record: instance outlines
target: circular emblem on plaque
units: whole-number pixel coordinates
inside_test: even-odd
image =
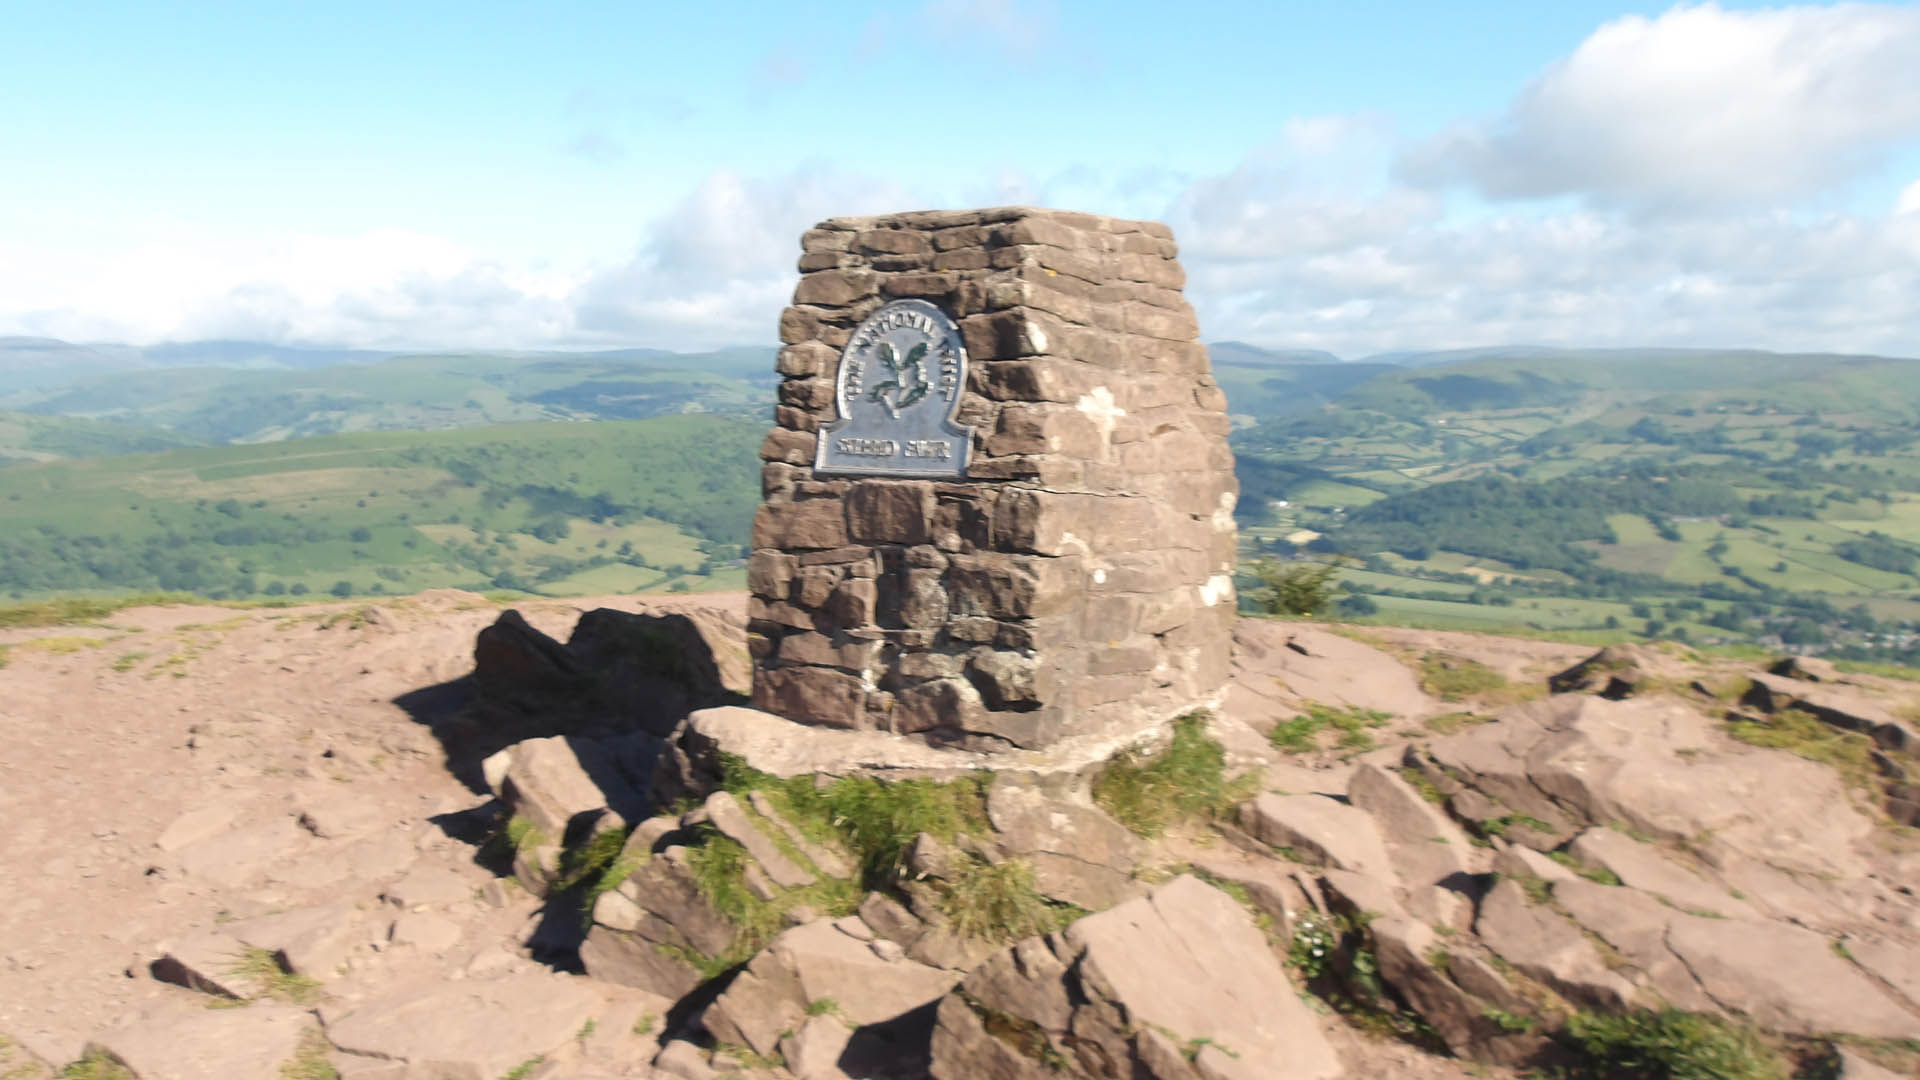
[[[925,300],[905,299],[886,303],[858,325],[842,351],[836,381],[837,420],[820,429],[815,464],[818,471],[844,474],[955,477],[964,476],[971,444],[971,429],[953,423],[966,378],[966,356],[959,327],[937,306]]]

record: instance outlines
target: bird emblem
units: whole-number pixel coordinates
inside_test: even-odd
[[[931,388],[925,372],[925,358],[928,351],[928,344],[922,341],[909,349],[903,362],[890,342],[880,342],[876,349],[876,355],[891,377],[872,386],[868,394],[869,400],[880,404],[893,419],[898,419],[901,412],[925,397]]]

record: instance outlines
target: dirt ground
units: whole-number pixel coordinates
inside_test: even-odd
[[[115,613],[96,626],[0,630],[10,661],[0,672],[0,865],[6,866],[7,902],[0,906],[0,1030],[56,1065],[77,1058],[88,1036],[181,989],[149,979],[143,966],[161,944],[191,928],[271,911],[293,900],[300,883],[257,879],[239,866],[181,866],[199,824],[286,820],[301,808],[349,805],[376,809],[383,834],[406,840],[411,851],[471,862],[471,852],[429,819],[483,805],[491,796],[465,788],[444,769],[438,744],[394,699],[471,672],[474,637],[503,607],[471,594],[443,591],[374,604],[359,602],[254,610],[191,606],[137,608]],[[598,607],[645,611],[692,606],[744,608],[744,593],[664,599],[623,596],[515,603],[533,625],[564,640],[580,613]]]

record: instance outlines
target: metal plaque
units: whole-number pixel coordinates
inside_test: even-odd
[[[815,470],[838,474],[947,478],[965,476],[971,445],[971,429],[953,422],[966,381],[966,357],[959,328],[941,309],[925,300],[907,299],[887,303],[858,325],[843,350],[836,380],[837,420],[819,429]]]

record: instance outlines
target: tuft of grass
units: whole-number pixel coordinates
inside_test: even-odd
[[[1527,1033],[1533,1030],[1535,1022],[1532,1018],[1518,1015],[1493,1007],[1487,1007],[1482,1010],[1483,1016],[1491,1020],[1504,1032],[1511,1034]]]
[[[263,996],[301,1005],[314,1004],[320,997],[321,985],[317,980],[290,972],[283,968],[272,951],[256,947],[249,948],[236,959],[228,973],[248,980],[260,988]]]
[[[956,933],[969,937],[997,941],[1014,941],[1058,930],[1086,913],[1074,906],[1051,903],[1037,891],[1030,863],[1016,858],[996,865],[969,859],[941,898],[941,906]]]
[[[806,1015],[810,1017],[829,1015],[840,1016],[840,1007],[835,999],[826,997],[810,1000],[805,1009]]]
[[[125,608],[140,606],[159,606],[207,602],[191,594],[175,592],[152,592],[113,598],[97,598],[77,597],[0,607],[0,628],[28,628],[50,626],[82,625],[96,621]]]
[[[594,835],[582,846],[565,851],[562,855],[562,873],[555,889],[562,891],[574,888],[591,878],[598,879],[609,866],[618,858],[631,831],[626,828],[604,830]]]
[[[281,1080],[339,1080],[339,1073],[326,1057],[332,1046],[319,1029],[310,1027],[304,1030],[294,1056],[282,1065],[279,1075]]]
[[[737,929],[733,943],[722,955],[711,957],[690,954],[685,957],[706,978],[711,978],[745,962],[785,926],[785,913],[800,904],[831,917],[840,917],[856,911],[863,894],[854,883],[824,876],[806,887],[777,891],[772,899],[762,899],[745,885],[745,872],[752,859],[743,846],[708,826],[702,828],[703,842],[689,850],[688,857],[696,887],[712,906]]]
[[[550,844],[553,840],[529,819],[516,815],[508,820],[503,831],[508,848],[515,853],[534,847]]]
[[[1872,760],[1873,742],[1868,736],[1834,727],[1801,710],[1789,708],[1764,723],[1737,719],[1728,721],[1728,732],[1733,738],[1753,746],[1785,750],[1803,758],[1834,767],[1849,786],[1871,793],[1878,790],[1877,773]]]
[[[1842,660],[1834,660],[1835,669],[1843,673],[1866,674],[1908,681],[1920,682],[1920,668],[1894,663]]]
[[[1399,775],[1422,796],[1425,801],[1437,806],[1445,806],[1447,797],[1427,774],[1420,769],[1408,767],[1399,769]]]
[[[815,842],[846,847],[861,867],[863,884],[872,889],[888,887],[900,874],[907,849],[921,831],[951,843],[960,833],[984,834],[988,829],[985,807],[985,788],[991,777],[983,774],[942,782],[922,779],[891,781],[862,776],[841,778],[821,789],[810,774],[784,779],[754,770],[733,755],[721,755],[722,788],[740,796],[755,790],[765,793],[780,815]],[[770,840],[780,830],[768,828]]]
[[[536,1055],[510,1069],[502,1075],[501,1080],[524,1080],[545,1061],[545,1055]]]
[[[1354,751],[1371,750],[1376,744],[1366,729],[1384,726],[1392,720],[1391,714],[1357,707],[1340,708],[1317,702],[1307,702],[1307,713],[1276,725],[1268,734],[1269,741],[1277,748],[1289,752],[1303,752],[1317,749],[1319,732],[1331,730],[1340,732],[1337,744],[1339,748]]]
[[[1429,717],[1423,723],[1427,729],[1439,735],[1451,735],[1463,730],[1467,727],[1487,722],[1489,718],[1465,711],[1456,711]]]
[[[1419,667],[1422,689],[1447,702],[1456,702],[1505,690],[1510,686],[1508,680],[1490,667],[1468,658],[1437,652],[1428,652],[1421,657]]]
[[[1152,756],[1130,749],[1115,755],[1093,783],[1093,797],[1098,805],[1132,831],[1145,838],[1156,838],[1178,819],[1221,815],[1254,792],[1259,780],[1254,773],[1232,781],[1225,776],[1225,752],[1221,744],[1207,735],[1208,716],[1203,712],[1193,712],[1174,721],[1172,743]]]
[[[1548,858],[1572,870],[1584,878],[1603,885],[1614,886],[1621,886],[1624,882],[1609,868],[1590,866],[1581,862],[1569,853],[1564,851],[1547,852]]]
[[[28,640],[15,646],[23,651],[37,651],[60,655],[77,653],[84,650],[97,648],[105,643],[103,639],[85,635],[59,635]]]
[[[78,1060],[64,1067],[58,1075],[58,1080],[136,1080],[135,1074],[100,1048],[88,1051]]]
[[[1525,814],[1509,813],[1477,823],[1476,830],[1484,836],[1502,836],[1510,827],[1517,826],[1541,832],[1552,832],[1552,826],[1546,822]]]
[[[642,1037],[652,1034],[658,1026],[659,1018],[656,1014],[649,1012],[641,1015],[634,1023],[631,1028],[631,1033]]]
[[[150,653],[142,651],[137,651],[124,654],[116,659],[111,665],[111,669],[118,673],[124,673],[130,671],[141,661],[148,657]]]
[[[1654,1080],[1789,1080],[1790,1070],[1782,1055],[1762,1041],[1754,1029],[1712,1016],[1668,1009],[1603,1016],[1582,1013],[1570,1018],[1565,1034],[1584,1058],[1582,1076],[1630,1076]]]
[[[786,1065],[784,1057],[777,1052],[771,1055],[763,1055],[745,1046],[727,1043],[721,1043],[715,1047],[715,1054],[725,1056],[733,1060],[740,1068],[750,1070],[765,1070],[784,1069]]]

